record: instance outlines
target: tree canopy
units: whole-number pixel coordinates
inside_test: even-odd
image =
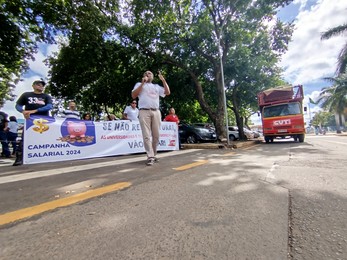
[[[55,56],[49,58],[50,70],[49,90],[55,97],[68,99],[73,98],[79,100],[86,109],[98,110],[103,109],[119,110],[129,101],[131,89],[145,70],[151,70],[156,74],[158,69],[162,70],[173,93],[163,101],[162,106],[164,110],[171,106],[176,107],[177,114],[192,120],[202,119],[206,114],[209,121],[215,125],[218,136],[225,137],[224,102],[224,90],[227,98],[226,103],[233,113],[239,128],[243,129],[242,125],[251,112],[257,110],[256,93],[263,89],[281,84],[281,70],[277,65],[281,56],[286,50],[293,29],[291,25],[277,20],[275,15],[278,8],[291,2],[291,0],[257,0],[233,1],[189,0],[179,1],[135,0],[118,5],[118,0],[98,1],[87,0],[83,1],[33,1],[9,1],[29,8],[33,13],[31,36],[35,35],[37,40],[52,41],[58,32],[66,37],[66,41],[61,44],[60,52]],[[36,46],[29,36],[31,49],[22,61],[22,70],[26,59],[35,51]],[[221,76],[224,71],[224,82]],[[14,73],[19,73],[18,68]],[[6,18],[10,21],[8,14]]]
[[[345,44],[342,48],[339,55],[338,60],[337,68],[336,70],[337,74],[341,74],[345,72],[347,68],[347,40]],[[329,39],[332,37],[343,34],[343,33],[347,32],[347,23],[345,23],[345,24],[334,27],[322,33],[321,38],[323,40]]]
[[[186,88],[193,88],[196,98],[215,126],[218,136],[225,136],[224,106],[223,91],[228,90],[228,102],[232,107],[239,125],[240,117],[238,113],[244,104],[250,104],[254,108],[256,104],[256,94],[258,90],[277,85],[280,79],[280,70],[276,64],[281,54],[286,50],[292,31],[292,27],[274,19],[277,8],[291,1],[182,1],[178,2],[166,1],[146,1],[136,0],[126,7],[127,19],[119,21],[122,25],[120,35],[127,39],[145,55],[149,57],[161,60],[163,64],[180,68],[190,79],[192,83]],[[222,82],[222,71],[224,67],[225,83]],[[172,90],[173,96],[176,90]]]
[[[330,87],[324,88],[322,89],[318,100],[323,108],[329,110],[327,111],[336,113],[337,117],[336,123],[337,125],[337,132],[340,133],[341,132],[340,128],[343,127],[344,129],[345,116],[344,112],[347,106],[347,40],[346,43],[341,50],[338,58],[338,62],[336,72],[336,76],[334,77],[324,78],[334,84]],[[328,30],[323,33],[321,39],[329,39],[334,36],[339,35],[347,31],[347,24],[343,24],[335,27]]]
[[[71,21],[69,13],[72,9],[71,3],[67,1],[55,0],[38,0],[34,1],[26,0],[7,0],[5,1],[0,1],[0,77],[0,107],[7,99],[12,100],[14,97],[12,93],[13,87],[19,80],[21,75],[28,70],[28,61],[32,60],[37,50],[37,43],[42,42],[53,43],[58,30],[62,33],[66,32],[67,26]]]
[[[347,69],[346,73],[342,73],[335,77],[325,78],[329,81],[333,83],[333,85],[329,87],[323,88],[321,92],[317,101],[323,108],[330,112],[333,112],[337,114],[338,120],[336,120],[337,132],[339,133],[341,132],[340,127],[345,128],[344,124],[345,120],[343,120],[345,110],[347,106]]]

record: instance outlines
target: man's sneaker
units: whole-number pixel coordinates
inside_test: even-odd
[[[153,158],[148,158],[146,164],[148,166],[152,166],[154,163],[155,159]]]
[[[159,158],[155,157],[154,158],[154,162],[157,163],[159,162]]]
[[[16,160],[13,164],[13,166],[19,166],[23,164],[23,161],[21,160]]]

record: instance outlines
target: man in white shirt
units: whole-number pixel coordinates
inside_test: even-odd
[[[130,106],[126,106],[126,107],[123,113],[123,119],[133,121],[138,121],[139,108],[138,110],[137,105],[137,104],[136,100],[133,100],[130,104]]]
[[[170,89],[166,81],[160,71],[158,75],[163,84],[164,88],[159,85],[152,83],[154,76],[151,71],[146,71],[143,75],[141,82],[136,83],[132,91],[132,98],[134,99],[139,98],[139,120],[142,131],[143,138],[144,142],[144,146],[147,154],[147,161],[146,165],[150,166],[154,164],[155,161],[157,161],[156,157],[157,151],[157,146],[159,142],[159,133],[161,121],[161,113],[159,109],[159,96],[164,97],[171,94]]]

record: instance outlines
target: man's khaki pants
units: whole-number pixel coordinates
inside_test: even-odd
[[[142,131],[144,146],[148,158],[155,157],[157,153],[157,147],[159,143],[159,134],[161,122],[161,114],[160,110],[140,110],[139,113],[139,120]]]

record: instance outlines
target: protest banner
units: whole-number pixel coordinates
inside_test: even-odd
[[[92,158],[128,154],[144,153],[145,152],[140,124],[138,121],[121,120],[97,122],[80,120],[37,116],[32,116],[25,121],[24,142],[24,164],[28,164],[63,161]],[[160,129],[160,138],[158,151],[179,150],[178,133],[178,128],[176,123],[170,122],[162,122]]]

